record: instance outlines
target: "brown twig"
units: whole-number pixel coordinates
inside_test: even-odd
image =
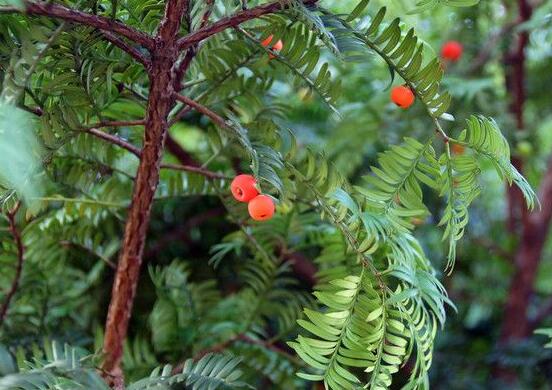
[[[177,69],[175,83],[176,81],[175,90],[178,91],[182,90],[182,83],[183,77],[189,68],[193,59],[196,55],[199,50],[199,43],[188,48],[185,55]],[[204,28],[207,24],[211,15],[214,4],[214,0],[206,0],[205,5],[207,8],[203,15],[200,23],[199,28],[200,29]],[[191,23],[188,23],[189,30],[191,30]]]
[[[258,18],[262,16],[280,11],[291,6],[292,2],[290,1],[277,1],[241,11],[231,16],[221,19],[215,23],[200,29],[182,38],[178,42],[178,46],[180,50],[186,49],[228,28],[235,27],[247,21]],[[306,5],[316,4],[317,0],[305,0],[302,2]]]
[[[90,128],[83,130],[88,133],[106,141],[110,143],[118,146],[130,152],[140,158],[142,154],[142,150],[134,145],[119,137],[102,131],[96,128]],[[197,173],[212,179],[225,179],[229,177],[200,167],[196,165],[186,165],[165,163],[161,163],[159,168]]]
[[[176,164],[165,163],[161,164],[161,168],[188,172],[195,173],[202,175],[211,179],[229,179],[229,177],[222,174],[216,173],[200,167],[195,166],[191,166]]]
[[[100,31],[105,39],[113,44],[128,54],[133,58],[142,64],[145,68],[149,68],[151,65],[151,60],[145,55],[136,48],[130,45],[123,40],[118,37],[114,34],[108,31]]]
[[[108,121],[98,122],[98,123],[87,126],[89,128],[94,128],[115,127],[124,127],[141,126],[145,125],[145,120],[140,120],[118,121]]]
[[[19,201],[12,210],[7,212],[7,216],[9,225],[9,230],[16,244],[17,250],[17,259],[16,272],[10,288],[6,294],[4,302],[0,308],[0,327],[2,326],[8,311],[11,302],[18,289],[23,269],[25,250],[20,232],[17,228],[16,221],[16,215],[20,208],[21,202]]]
[[[116,269],[116,265],[111,261],[107,258],[95,252],[91,249],[87,247],[86,246],[72,241],[66,240],[62,240],[59,244],[67,248],[72,247],[79,248],[98,258],[104,262],[112,269]]]
[[[229,126],[224,119],[224,118],[219,115],[207,107],[188,97],[180,94],[175,94],[175,99],[189,106],[204,115],[208,117],[219,127],[228,128]]]
[[[79,24],[95,28],[120,35],[145,47],[151,50],[155,48],[153,38],[144,33],[134,29],[121,22],[108,18],[87,13],[49,2],[41,2],[24,1],[25,9],[23,10],[17,7],[10,6],[0,7],[0,13],[24,13],[35,16],[45,16]]]
[[[131,144],[123,139],[119,137],[102,131],[96,128],[90,128],[83,130],[86,132],[96,137],[104,140],[110,143],[118,146],[125,149],[133,154],[139,158],[141,154],[141,149]]]

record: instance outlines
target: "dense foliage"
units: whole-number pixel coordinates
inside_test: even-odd
[[[331,389],[429,388],[431,382],[446,388],[487,388],[491,371],[500,380],[511,377],[508,368],[525,366],[516,379],[524,389],[544,387],[546,377],[518,359],[551,365],[542,337],[511,344],[499,343],[497,334],[510,270],[505,253],[513,258],[518,232],[505,229],[507,187],[519,188],[525,211],[548,207],[533,191],[541,181],[552,142],[549,98],[551,55],[550,1],[542,3],[531,19],[507,32],[530,31],[533,38],[528,55],[527,131],[515,131],[499,44],[487,49],[482,36],[497,33],[494,16],[502,12],[505,27],[514,11],[489,0],[423,0],[419,2],[349,1],[166,1],[109,0],[44,2],[0,0],[0,204],[5,218],[0,221],[0,305],[0,389],[106,389],[115,371],[101,364],[109,353],[107,310],[117,290],[111,288],[124,251],[141,168],[159,173],[140,276],[122,358],[126,389],[313,388],[321,384]],[[161,63],[166,4],[187,7],[178,30],[180,52],[170,74],[180,74],[166,120],[168,131],[162,163],[144,168],[149,139],[155,84],[155,64]],[[238,173],[254,174],[262,191],[277,200],[276,216],[260,224],[248,218],[247,206],[232,199],[228,183]],[[469,59],[454,64],[438,58],[445,34],[464,43]],[[49,14],[57,5],[106,19],[106,27],[93,28],[84,21]],[[407,112],[389,102],[389,88],[401,84],[413,90],[416,102]],[[274,11],[245,19],[195,41],[186,39],[272,3]],[[536,281],[535,309],[550,292],[548,261]],[[144,39],[110,24],[115,20],[148,37]],[[284,43],[280,51],[261,43],[270,36]]]

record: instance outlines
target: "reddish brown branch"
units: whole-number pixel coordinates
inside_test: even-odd
[[[177,69],[175,90],[179,92],[182,88],[182,83],[183,77],[189,68],[193,59],[196,55],[199,49],[199,43],[188,48],[185,55]],[[213,8],[214,4],[214,0],[206,0],[205,5],[207,8],[204,13],[198,29],[204,28],[207,24],[211,15]],[[189,32],[191,32],[191,24],[192,23],[188,22]]]
[[[142,126],[146,124],[145,120],[140,120],[118,121],[109,121],[99,122],[95,124],[88,126],[90,128],[114,127],[123,127],[138,126]]]
[[[6,294],[4,302],[0,308],[0,327],[1,327],[7,314],[10,304],[18,289],[21,279],[24,261],[25,249],[23,244],[22,237],[17,227],[15,217],[22,203],[18,202],[12,211],[7,212],[7,216],[9,225],[9,230],[16,244],[17,250],[17,259],[16,272],[10,288]]]
[[[84,130],[88,133],[115,145],[116,145],[130,152],[140,158],[142,153],[142,150],[121,138],[94,128]],[[167,169],[196,173],[213,179],[222,179],[227,177],[225,176],[208,170],[195,165],[161,163],[160,168]]]
[[[241,11],[231,16],[221,19],[217,22],[200,29],[195,32],[189,34],[178,41],[178,46],[181,51],[195,45],[217,33],[218,33],[228,28],[235,27],[245,22],[262,16],[280,11],[289,7],[292,3],[289,1],[277,1],[249,9]],[[302,2],[306,5],[316,4],[317,0],[305,0]]]
[[[230,179],[226,175],[216,173],[200,167],[194,166],[176,164],[164,163],[161,164],[161,168],[188,172],[195,173],[202,175],[211,179]]]
[[[194,100],[186,96],[178,94],[175,94],[175,99],[189,106],[204,115],[208,117],[218,126],[223,128],[227,128],[229,127],[224,118],[219,115],[207,107],[202,105]]]
[[[120,35],[145,47],[151,50],[154,48],[154,42],[151,37],[122,23],[112,19],[96,15],[89,14],[84,12],[68,8],[61,5],[48,2],[39,2],[25,1],[25,10],[23,11],[16,7],[0,7],[0,13],[19,13],[24,12],[29,15],[50,17],[95,28]]]
[[[200,167],[200,164],[186,151],[177,143],[177,141],[168,134],[165,144],[166,149],[180,161],[180,163],[187,166]]]
[[[146,69],[150,67],[151,63],[150,59],[139,50],[135,47],[130,45],[129,44],[112,33],[107,31],[102,31],[102,34],[105,39],[122,50],[128,54],[133,58],[142,64]]]
[[[110,143],[118,146],[125,149],[133,154],[139,158],[141,154],[141,149],[133,145],[119,137],[102,131],[96,128],[90,128],[85,130],[88,133],[96,137],[104,140]]]

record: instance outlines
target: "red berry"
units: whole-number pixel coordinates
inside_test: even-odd
[[[273,37],[273,35],[271,35],[266,38],[266,39],[261,42],[262,46],[267,47],[269,46],[272,41]]]
[[[231,191],[235,199],[241,202],[247,202],[256,197],[259,193],[256,187],[256,181],[254,177],[250,175],[243,174],[235,177],[231,184]]]
[[[451,150],[453,154],[457,155],[461,155],[465,153],[465,148],[463,145],[459,144],[453,143],[451,147]]]
[[[283,48],[283,42],[280,40],[278,40],[274,46],[271,48],[275,51],[281,51]]]
[[[443,58],[452,61],[458,61],[461,57],[463,52],[463,48],[462,44],[456,41],[448,41],[442,46],[441,55]]]
[[[276,52],[282,51],[283,47],[283,42],[279,39],[272,47],[271,49]],[[262,46],[267,47],[271,44],[273,39],[273,35],[271,35],[261,42]],[[270,53],[269,58],[275,58],[275,55],[271,54]]]
[[[411,106],[414,102],[415,98],[414,94],[411,89],[405,86],[397,86],[392,89],[391,94],[391,100],[398,106],[404,109],[406,109]]]
[[[251,217],[252,218],[257,221],[263,221],[271,219],[273,217],[275,210],[275,206],[273,201],[271,197],[264,195],[258,195],[248,203],[248,210]]]

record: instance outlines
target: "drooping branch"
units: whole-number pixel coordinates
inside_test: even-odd
[[[6,294],[5,299],[0,309],[0,327],[2,326],[12,300],[18,289],[22,274],[25,255],[25,249],[23,244],[22,237],[17,227],[15,219],[21,204],[19,201],[11,211],[7,212],[7,216],[9,225],[9,230],[16,244],[17,250],[17,262],[15,275],[10,288]]]
[[[154,48],[154,42],[152,38],[146,34],[115,20],[101,16],[91,14],[49,2],[42,2],[24,1],[25,9],[23,10],[17,7],[8,6],[4,7],[0,7],[0,13],[20,13],[24,12],[29,15],[36,16],[44,16],[75,23],[120,35],[151,50]]]
[[[235,27],[247,21],[258,18],[265,15],[274,13],[290,7],[292,6],[292,2],[288,0],[286,1],[276,1],[249,9],[243,10],[231,16],[221,19],[215,23],[214,23],[189,34],[178,41],[178,46],[180,50],[186,49],[228,28]],[[302,2],[306,5],[314,5],[318,0],[305,0]]]

